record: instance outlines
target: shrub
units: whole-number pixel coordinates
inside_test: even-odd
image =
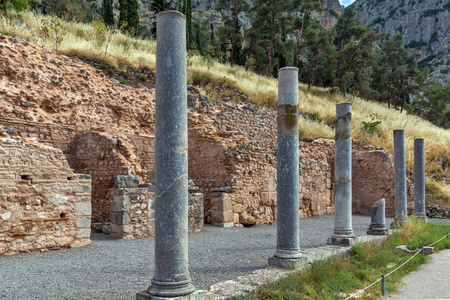
[[[370,133],[378,133],[379,129],[378,130],[378,125],[381,124],[381,121],[366,122],[362,121],[362,130],[367,132]]]

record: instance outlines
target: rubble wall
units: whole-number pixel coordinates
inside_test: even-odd
[[[24,252],[31,252],[83,246],[90,243],[91,205],[91,176],[76,174],[70,168],[65,156],[61,150],[34,143],[22,142],[17,140],[0,138],[0,255]]]

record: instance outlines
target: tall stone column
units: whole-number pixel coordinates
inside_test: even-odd
[[[398,227],[402,225],[405,220],[407,216],[407,197],[406,174],[405,147],[404,140],[404,129],[394,130],[394,177],[395,199],[395,216],[394,220],[391,225],[393,227]]]
[[[415,139],[414,142],[414,213],[416,217],[425,219],[426,221],[427,218],[425,210],[425,169],[424,146],[424,139]]]
[[[335,219],[334,232],[327,240],[327,244],[348,246],[354,243],[357,239],[353,232],[352,223],[352,147],[351,124],[351,103],[340,103],[336,105],[336,118],[335,151],[335,174],[334,178],[335,192],[335,199],[334,203],[335,211]]]
[[[194,290],[188,269],[188,142],[187,119],[187,88],[186,65],[186,19],[183,14],[173,11],[165,11],[157,14],[157,45],[156,64],[155,161],[155,181],[156,185],[155,204],[155,274],[147,291],[151,299],[157,299],[161,297],[179,297],[191,294]]]
[[[277,166],[277,247],[275,255],[269,258],[269,264],[284,267],[294,267],[300,263],[302,259],[299,243],[299,147],[298,124],[298,69],[294,67],[287,67],[279,70],[278,89],[278,113]]]

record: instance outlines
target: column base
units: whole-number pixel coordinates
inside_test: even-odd
[[[401,218],[395,217],[392,223],[391,224],[391,228],[396,229],[400,228],[402,227],[404,222],[405,222],[406,218]]]
[[[280,258],[276,256],[271,256],[273,257],[269,257],[268,262],[269,265],[283,268],[294,269],[300,266],[304,265],[308,262],[308,258],[303,256],[296,258]]]
[[[415,212],[414,215],[416,218],[422,219],[426,222],[428,222],[428,216],[427,218],[426,214],[422,213],[416,214]]]
[[[368,229],[367,232],[368,235],[386,235],[388,234],[388,230],[385,224],[381,225],[373,225],[371,224]]]
[[[346,246],[350,246],[355,243],[357,242],[357,237],[354,235],[333,235],[329,237],[328,236],[327,243],[329,245]]]
[[[169,297],[155,296],[151,295],[146,291],[138,292],[136,295],[136,300],[187,300],[203,300],[204,298],[204,293],[201,289],[190,294],[182,296]]]
[[[191,294],[195,291],[195,287],[192,284],[190,279],[182,281],[174,282],[160,281],[152,279],[151,284],[147,290],[148,293],[154,297],[166,297],[171,298],[180,297]]]

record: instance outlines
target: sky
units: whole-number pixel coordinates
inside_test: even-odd
[[[355,1],[356,0],[339,0],[340,4],[344,6],[345,7],[349,5]]]

